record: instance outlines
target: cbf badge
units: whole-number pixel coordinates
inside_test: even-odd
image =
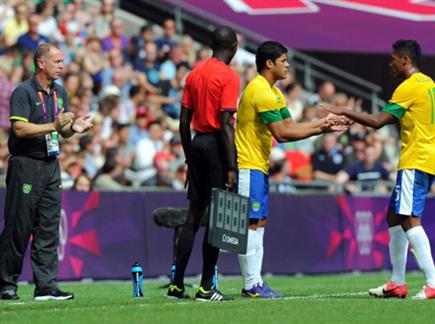
[[[59,110],[63,108],[63,99],[61,98],[57,98],[57,105]]]
[[[60,154],[59,145],[58,132],[52,132],[50,133],[45,135],[46,139],[47,151],[48,156],[56,156]]]
[[[23,185],[22,189],[24,194],[28,194],[30,193],[32,189],[32,185],[30,184],[23,184]]]

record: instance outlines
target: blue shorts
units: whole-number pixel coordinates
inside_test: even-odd
[[[413,169],[408,169],[404,170],[399,170],[397,176],[396,185],[391,196],[389,204],[389,210],[397,214],[407,216],[414,216],[421,217],[423,214],[426,198],[434,179],[434,175],[429,174],[419,170]]]
[[[260,219],[267,218],[268,214],[269,188],[269,176],[258,170],[248,169],[239,169],[238,186],[238,193],[244,196],[249,197],[250,209],[250,219]]]

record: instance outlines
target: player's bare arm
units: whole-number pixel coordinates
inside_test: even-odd
[[[371,127],[377,129],[381,128],[388,124],[393,124],[397,122],[396,117],[386,112],[382,111],[376,114],[369,114],[365,112],[359,112],[343,107],[338,107],[327,104],[322,104],[322,108],[327,111],[336,115],[344,116],[352,120],[365,126]]]
[[[318,135],[324,132],[333,131],[331,128],[334,124],[331,120],[325,117],[318,120],[309,122],[301,123],[294,122],[290,117],[284,120],[273,122],[268,125],[269,129],[274,137],[278,142],[285,142],[298,140],[306,138],[311,136]]]

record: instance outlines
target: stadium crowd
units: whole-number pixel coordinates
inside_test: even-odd
[[[82,0],[61,1],[55,0],[40,1],[35,4],[16,0],[9,0],[0,6],[0,175],[4,178],[8,164],[9,98],[14,87],[34,73],[33,52],[40,43],[49,42],[56,43],[65,55],[63,83],[70,97],[70,110],[79,116],[91,114],[94,127],[90,133],[61,141],[61,162],[63,188],[82,191],[95,190],[137,190],[151,186],[183,190],[186,177],[186,166],[178,130],[184,81],[191,69],[209,57],[212,51],[205,45],[199,44],[188,35],[179,35],[174,19],[166,19],[161,26],[146,24],[134,35],[126,35],[124,21],[118,17],[113,0],[104,0],[95,5],[85,6]],[[344,134],[333,133],[286,144],[275,143],[270,157],[272,182],[290,184],[296,180],[310,182],[314,180],[335,184],[345,184],[347,190],[386,191],[377,180],[390,180],[397,163],[399,146],[397,130],[392,126],[377,132],[354,123]],[[316,93],[307,92],[292,73],[278,85],[283,91],[293,118],[297,121],[310,121],[326,114],[318,105],[323,102],[362,110],[362,101],[337,91],[331,80],[320,84]],[[242,88],[256,76],[255,56],[244,49],[243,36],[239,35],[239,48],[230,66],[239,73]],[[366,184],[358,188],[349,184],[348,180],[359,180]]]

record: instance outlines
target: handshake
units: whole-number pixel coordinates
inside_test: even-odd
[[[77,133],[83,133],[89,130],[93,127],[92,123],[88,121],[90,115],[79,117],[75,119],[75,114],[72,112],[64,112],[63,107],[59,112],[57,117],[54,122],[54,127],[59,133],[64,133],[70,130]]]
[[[322,119],[323,123],[321,125],[322,130],[326,132],[341,132],[346,131],[353,122],[353,121],[348,118],[344,116],[340,116],[333,113],[328,113],[328,115]]]

